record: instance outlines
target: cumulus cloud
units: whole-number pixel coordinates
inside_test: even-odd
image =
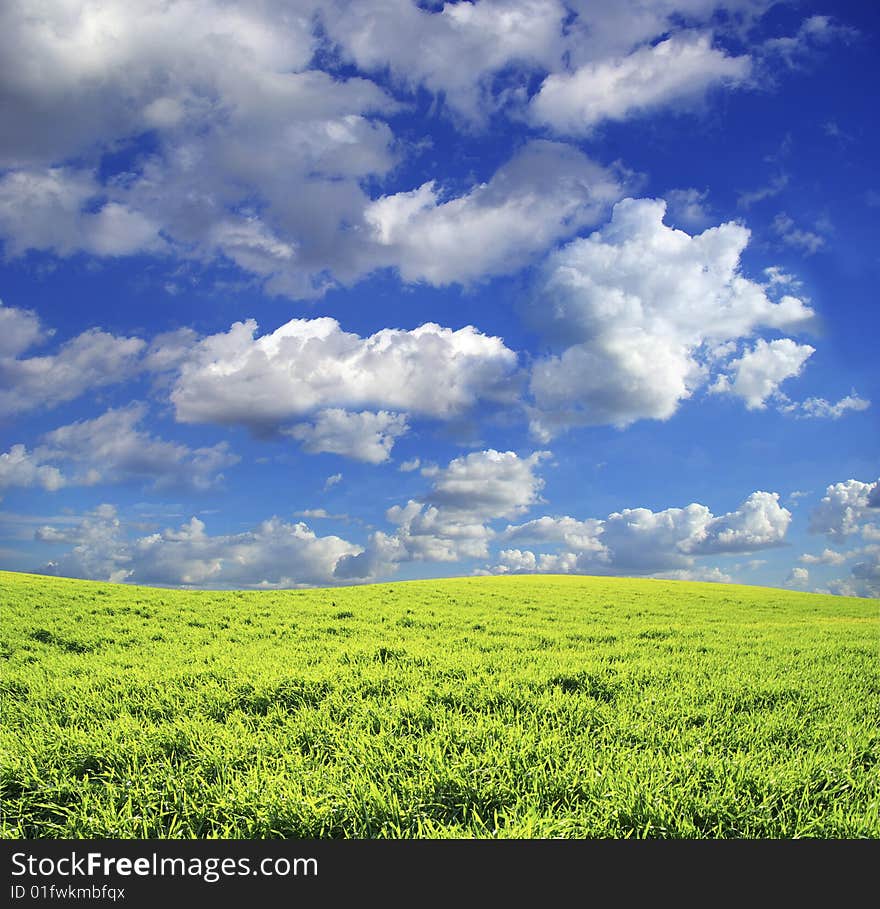
[[[544,141],[532,141],[496,172],[490,181],[457,198],[442,200],[435,182],[429,182],[412,191],[382,197],[369,204],[364,215],[380,250],[374,255],[378,264],[395,265],[404,280],[443,285],[455,282],[468,283],[489,275],[516,272],[559,239],[597,221],[623,192],[617,177],[570,146]]]
[[[343,223],[358,223],[367,198],[358,180],[387,172],[395,160],[391,130],[373,115],[392,112],[396,104],[372,82],[360,78],[342,79],[309,67],[318,42],[313,16],[319,4],[306,1],[282,10],[275,3],[235,4],[211,0],[172,4],[149,1],[137,4],[114,2],[84,8],[11,2],[0,13],[0,79],[5,87],[0,103],[7,128],[0,144],[0,161],[9,171],[3,184],[12,202],[29,203],[17,222],[3,221],[8,250],[14,254],[31,247],[52,249],[63,255],[81,249],[101,256],[168,249],[178,255],[198,258],[225,257],[295,296],[316,293],[315,276],[333,261],[332,240],[344,241]],[[94,167],[58,168],[59,162],[75,159],[95,162],[105,150],[130,147],[145,134],[155,137],[154,152],[141,155],[123,179],[104,180],[96,194]],[[344,272],[346,251],[336,258]],[[245,210],[256,202],[260,213]]]
[[[735,28],[749,24],[773,5],[773,0],[698,0],[652,0],[651,4],[638,0],[618,0],[614,3],[591,0],[567,0],[567,5],[578,16],[569,26],[570,43],[569,48],[573,66],[577,67],[589,60],[618,57],[633,49],[680,29],[683,22],[703,27],[712,25],[718,29],[721,24],[716,14],[722,8],[729,24]]]
[[[528,98],[525,87],[529,74],[543,72],[560,80],[578,75],[590,93],[612,95],[605,106],[618,115],[688,94],[684,79],[708,84],[734,77],[747,67],[708,45],[708,32],[681,30],[682,20],[693,25],[708,25],[721,5],[729,22],[762,14],[770,0],[654,0],[649,6],[637,0],[621,0],[615,4],[567,0],[477,0],[465,3],[417,4],[408,0],[377,0],[371,3],[330,3],[321,11],[324,28],[346,60],[368,73],[389,69],[397,88],[410,91],[420,86],[440,97],[456,116],[481,125],[488,114],[501,107],[521,105]],[[656,81],[657,56],[652,57],[650,44],[674,31],[675,49],[691,57],[673,67],[675,73],[659,72],[664,89],[652,91],[647,82]],[[706,47],[689,47],[706,41]]]
[[[433,182],[401,187],[391,183],[410,143],[393,134],[393,118],[418,91],[426,88],[461,127],[484,129],[492,116],[527,117],[558,132],[581,133],[604,119],[624,119],[668,104],[691,104],[714,86],[743,84],[750,73],[750,57],[730,55],[717,41],[727,26],[746,25],[770,0],[667,0],[610,4],[555,0],[486,0],[430,5],[404,0],[301,0],[292,6],[271,0],[245,4],[220,0],[109,2],[84,7],[10,0],[0,11],[0,111],[7,128],[0,139],[0,229],[8,256],[36,249],[110,257],[144,253],[200,263],[234,263],[272,295],[312,298],[339,284],[349,286],[378,268],[396,267],[405,280],[448,285],[517,270],[559,240],[598,218],[600,208],[619,194],[615,179],[572,147],[532,142],[491,177],[451,199]],[[820,35],[823,18],[814,16],[804,34]]]
[[[12,356],[0,357],[0,415],[12,415],[39,408],[51,408],[78,397],[87,391],[126,380],[141,370],[140,356],[146,345],[143,340],[133,337],[117,337],[94,327],[65,342],[54,354],[19,358]]]
[[[880,516],[876,509],[877,482],[868,483],[853,479],[828,485],[825,495],[811,513],[809,526],[810,532],[824,534],[834,540],[842,540],[857,534],[870,538],[877,529],[874,523]]]
[[[502,571],[519,570],[605,574],[625,574],[721,580],[721,572],[695,563],[697,557],[757,551],[782,545],[791,519],[790,512],[779,505],[778,494],[758,491],[749,496],[736,511],[715,517],[705,505],[693,503],[683,508],[670,508],[657,512],[642,507],[613,513],[604,519],[578,520],[569,516],[555,517],[546,516],[518,525],[509,525],[502,535],[503,540],[532,542],[544,547],[553,546],[558,551],[537,553],[532,550],[510,550],[500,564]]]
[[[712,519],[707,523],[703,537],[689,544],[689,551],[695,553],[722,553],[751,552],[780,545],[784,539],[791,520],[791,512],[779,504],[779,494],[759,491],[751,494],[740,506],[738,510]]]
[[[504,69],[553,69],[564,51],[562,25],[568,13],[561,0],[476,0],[465,3],[446,3],[434,11],[405,0],[377,0],[371,3],[329,3],[322,16],[328,33],[344,55],[366,73],[389,68],[398,85],[411,90],[420,85],[441,96],[457,116],[479,122],[499,103],[493,96],[491,77]]]
[[[536,360],[529,386],[534,399],[533,430],[544,439],[565,426],[610,423],[621,427],[642,418],[665,419],[730,361],[738,340],[763,329],[808,329],[815,315],[806,302],[788,293],[772,300],[771,288],[743,277],[738,264],[749,239],[749,230],[731,221],[693,236],[664,225],[665,203],[661,200],[627,199],[615,205],[610,224],[586,238],[573,241],[547,259],[531,308],[531,317],[552,343],[564,347],[563,352]],[[812,349],[785,338],[769,345],[760,340],[752,354],[743,354],[742,379],[731,383],[753,402],[758,402],[764,387],[774,388],[799,356],[801,364]],[[717,387],[727,389],[732,380],[726,379]],[[756,366],[771,361],[761,373]]]
[[[5,306],[0,300],[0,359],[13,358],[46,339],[50,333],[44,329],[37,314],[29,310]]]
[[[860,412],[869,408],[872,402],[853,393],[833,403],[824,398],[812,397],[800,402],[792,402],[783,396],[779,396],[778,409],[799,419],[826,419],[837,420],[849,412]]]
[[[518,525],[509,525],[503,534],[503,539],[511,541],[521,540],[543,544],[548,543],[559,543],[570,549],[580,552],[592,551],[601,557],[607,550],[599,540],[603,527],[603,521],[595,519],[580,521],[568,516],[558,517],[543,517]]]
[[[523,459],[512,451],[504,452],[489,449],[453,459],[446,468],[428,471],[433,483],[422,501],[411,500],[404,506],[392,506],[385,515],[397,528],[396,535],[407,560],[440,561],[457,561],[463,558],[484,557],[488,554],[487,546],[494,533],[489,524],[499,518],[509,518],[522,513],[539,501],[544,482],[536,472],[538,466],[550,453],[536,452]]]
[[[3,167],[16,166],[26,159],[50,162],[87,153],[96,142],[116,142],[151,127],[174,130],[190,117],[204,121],[211,111],[205,109],[212,92],[228,104],[234,100],[237,82],[243,95],[276,73],[305,68],[313,49],[308,4],[299,3],[300,14],[272,17],[271,4],[235,5],[206,0],[189,3],[113,2],[96,5],[45,4],[36,7],[25,0],[14,0],[4,5],[0,20],[4,121],[10,124],[0,145]],[[40,67],[24,66],[25,60],[40,59]],[[247,110],[260,105],[255,98]]]
[[[145,369],[155,374],[171,373],[177,370],[190,356],[192,349],[199,340],[196,332],[190,328],[182,328],[164,333],[155,336],[144,353],[143,361]]]
[[[151,480],[154,488],[165,489],[175,487],[205,490],[214,487],[223,479],[222,470],[238,462],[239,458],[230,452],[226,443],[193,449],[157,437],[139,427],[146,415],[146,406],[136,402],[124,408],[112,409],[96,419],[78,421],[44,434],[41,444],[31,453],[22,445],[13,445],[9,452],[0,455],[0,488],[40,486],[49,492],[63,487]]]
[[[321,410],[377,408],[399,415],[410,413],[443,420],[461,414],[479,401],[501,402],[510,400],[517,357],[499,338],[486,336],[470,326],[455,331],[430,323],[413,330],[385,329],[365,338],[343,331],[333,318],[292,320],[269,334],[256,337],[257,325],[253,320],[233,325],[229,331],[202,339],[183,366],[171,394],[178,421],[245,425],[259,435],[276,431],[285,424]],[[399,435],[403,428],[402,417],[385,419],[384,438]],[[321,419],[311,430],[301,430],[305,441],[318,437]],[[353,425],[351,416],[336,419],[337,424]]]
[[[9,127],[0,143],[0,159],[8,171],[0,180],[0,229],[8,256],[39,248],[65,256],[81,251],[102,257],[158,252],[199,262],[228,261],[256,277],[269,293],[301,298],[318,295],[336,283],[351,284],[377,268],[396,267],[407,281],[466,282],[510,270],[600,214],[603,206],[619,195],[615,178],[571,147],[538,142],[524,149],[490,179],[459,198],[442,198],[435,184],[371,199],[363,186],[388,174],[399,159],[399,148],[386,121],[400,106],[372,81],[361,77],[342,78],[314,68],[315,50],[327,37],[366,70],[392,70],[446,92],[447,103],[477,115],[483,76],[518,61],[549,67],[561,53],[563,7],[558,0],[454,4],[435,15],[403,1],[344,6],[315,2],[280,11],[274,3],[240,5],[201,0],[194,3],[110,4],[78,11],[9,3],[0,18],[7,88],[0,100]],[[127,173],[98,178],[101,153],[137,142],[145,133],[155,138],[154,149],[138,156]],[[412,32],[412,40],[399,45],[391,36]],[[314,16],[323,11],[321,35]],[[75,157],[79,166],[61,165]]]
[[[857,594],[861,596],[880,597],[880,545],[868,548],[865,559],[854,564],[852,568],[852,582]]]
[[[781,382],[800,374],[805,363],[815,351],[814,347],[785,338],[768,342],[759,338],[752,349],[747,349],[741,357],[728,363],[729,374],[720,376],[712,388],[714,392],[732,394],[743,399],[749,410],[765,409],[767,399],[777,394]]]
[[[838,595],[880,598],[880,545],[871,544],[846,554],[846,560],[859,558],[852,566],[848,576],[833,578],[827,585],[827,590]]]
[[[793,567],[789,573],[785,582],[787,586],[804,588],[809,584],[810,579],[808,569],[800,567]]]
[[[0,319],[7,326],[6,355],[0,355],[0,376],[8,387],[0,392],[0,414],[14,414],[40,407],[48,408],[73,399],[90,390],[150,373],[156,390],[170,396],[178,422],[245,426],[260,437],[284,433],[300,442],[306,452],[332,452],[371,463],[387,461],[395,441],[409,429],[409,415],[447,421],[462,416],[479,404],[489,408],[516,404],[521,382],[516,355],[500,338],[484,335],[471,325],[455,331],[429,322],[413,330],[385,329],[365,338],[342,330],[336,319],[293,319],[269,334],[258,336],[256,321],[236,322],[228,331],[201,338],[187,327],[158,335],[148,344],[144,339],[117,337],[95,327],[62,344],[56,352],[41,356],[22,356],[28,347],[49,336],[33,312],[0,306]],[[131,450],[146,440],[138,438]]]
[[[509,549],[499,551],[498,555],[499,561],[498,565],[500,569],[498,573],[515,572],[531,573],[535,571],[537,567],[537,560],[535,554],[529,550]]]
[[[206,533],[204,523],[194,518],[176,530],[168,530],[135,540],[131,548],[131,580],[148,579],[153,583],[219,587],[241,586],[292,587],[332,583],[334,570],[339,559],[361,549],[336,536],[319,537],[303,523],[290,524],[275,517],[244,533],[212,537]]]
[[[452,460],[446,468],[431,471],[432,487],[425,500],[449,513],[477,515],[484,518],[511,517],[522,512],[540,500],[539,493],[545,483],[535,472],[540,462],[550,456],[548,452],[536,452],[523,459],[513,451],[501,452],[491,449],[472,453]]]
[[[5,237],[5,252],[10,258],[31,250],[50,250],[64,257],[80,251],[110,258],[140,252],[158,253],[164,250],[165,242],[160,235],[160,225],[150,217],[120,202],[110,201],[92,173],[60,168],[52,168],[41,171],[29,170],[14,171],[0,178],[0,236]]]
[[[65,544],[73,547],[56,560],[52,560],[38,569],[40,573],[122,583],[131,573],[127,566],[129,555],[126,548],[124,528],[113,505],[103,503],[77,521],[63,526],[45,525],[37,528],[34,534],[35,540],[48,544]]]
[[[298,510],[293,513],[295,517],[301,517],[309,519],[341,520],[348,522],[351,518],[346,514],[330,514],[326,509],[320,508],[310,509]]]
[[[851,479],[829,485],[823,498],[810,514],[809,532],[825,535],[832,542],[841,543],[858,535],[865,545],[844,551],[826,548],[819,554],[802,554],[799,559],[802,564],[838,566],[851,561],[849,575],[832,579],[827,585],[827,590],[841,595],[871,597],[880,597],[880,522],[880,482],[866,482]]]
[[[46,464],[39,455],[28,451],[24,445],[16,444],[7,452],[0,454],[0,489],[12,487],[40,487],[48,491],[55,491],[66,485],[67,480],[56,466]]]
[[[539,501],[544,482],[536,472],[538,465],[550,455],[546,452],[535,452],[523,458],[511,451],[504,452],[488,449],[454,459],[446,467],[423,470],[423,474],[431,479],[431,486],[422,498],[389,508],[385,515],[396,530],[391,534],[379,531],[371,535],[364,552],[340,563],[336,573],[341,577],[377,575],[391,571],[400,563],[411,561],[448,562],[488,557],[488,544],[496,534],[490,523],[500,518],[509,518],[523,513]]]
[[[313,423],[297,424],[284,432],[301,442],[304,450],[311,453],[330,452],[373,464],[377,464],[388,460],[396,439],[408,430],[405,416],[385,411],[373,412],[368,411],[352,412],[337,408],[319,411]]]
[[[751,73],[751,59],[747,56],[734,57],[713,46],[710,33],[685,31],[650,46],[644,46],[624,56],[587,63],[572,72],[550,73],[529,106],[534,123],[548,126],[558,133],[569,135],[584,135],[604,120],[621,120],[670,104],[681,104],[701,99],[709,88],[716,85],[736,86],[745,82]]]
[[[76,577],[158,585],[215,588],[244,587],[296,587],[335,583],[334,569],[341,558],[362,551],[358,547],[336,536],[319,537],[303,523],[290,524],[274,517],[243,533],[213,536],[206,532],[206,525],[196,517],[176,528],[169,528],[144,536],[132,538],[113,506],[102,506],[95,512],[87,515],[76,525],[58,530],[50,526],[37,530],[37,539],[47,543],[74,543],[73,549],[40,569],[45,573]]]
[[[222,470],[238,462],[239,458],[230,452],[227,443],[221,442],[214,446],[191,449],[182,444],[163,440],[141,428],[147,412],[145,404],[135,402],[124,408],[112,409],[96,419],[78,421],[46,433],[38,452],[44,460],[69,463],[79,468],[79,474],[69,481],[89,485],[137,480],[151,480],[156,488],[187,487],[198,490],[206,490],[218,484],[223,478]]]
[[[799,561],[806,565],[839,565],[844,563],[850,556],[846,553],[842,553],[826,547],[819,555],[809,554],[804,554],[799,557]]]

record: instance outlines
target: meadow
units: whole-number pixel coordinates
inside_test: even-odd
[[[409,582],[304,591],[194,592],[97,583],[0,572],[0,774],[3,838],[625,838],[880,838],[880,612],[877,601],[733,585],[585,577],[529,576]]]

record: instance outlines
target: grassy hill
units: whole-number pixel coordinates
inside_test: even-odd
[[[880,837],[880,672],[880,615],[876,601],[741,586],[587,577],[528,576],[411,582],[308,591],[191,592],[95,583],[0,572],[0,647],[3,838],[330,837],[841,837]]]

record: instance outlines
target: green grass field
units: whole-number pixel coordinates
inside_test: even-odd
[[[540,576],[411,582],[309,591],[187,592],[113,585],[0,572],[0,652],[2,672],[2,837],[11,838],[513,837],[880,838],[880,614],[877,601],[727,585],[601,578]]]

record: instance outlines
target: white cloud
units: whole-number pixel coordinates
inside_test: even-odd
[[[827,586],[830,591],[839,595],[880,598],[880,546],[873,544],[847,554],[848,558],[860,557],[860,561],[853,563],[849,576],[831,580]]]
[[[63,256],[80,249],[102,256],[166,250],[199,260],[223,255],[254,272],[277,291],[306,296],[320,291],[319,273],[333,263],[344,273],[350,252],[343,225],[359,223],[367,198],[358,181],[386,173],[395,161],[391,129],[372,115],[391,112],[396,106],[382,90],[363,78],[342,79],[308,68],[317,45],[313,16],[318,4],[303,0],[293,9],[268,2],[236,4],[219,0],[115,2],[83,8],[62,4],[7,3],[0,14],[0,73],[5,129],[0,144],[0,165],[11,170],[2,182],[9,205],[24,206],[0,222],[13,255],[28,248],[53,249]],[[133,161],[131,172],[96,187],[94,174],[103,151],[130,148],[146,132],[155,139],[153,150]],[[73,158],[85,162],[79,171],[56,166]],[[260,215],[245,211],[256,204]]]
[[[729,579],[713,566],[697,565],[695,560],[703,556],[751,552],[782,545],[791,519],[790,511],[780,506],[776,493],[754,492],[735,511],[715,517],[705,505],[693,503],[683,508],[670,508],[657,512],[642,507],[613,513],[606,518],[581,521],[571,517],[544,517],[519,525],[509,525],[501,537],[509,541],[525,540],[545,545],[557,544],[561,551],[536,554],[526,549],[516,570],[645,575],[713,580]],[[506,570],[514,570],[508,558]],[[534,569],[526,569],[526,564],[534,562]]]
[[[357,413],[335,408],[318,411],[314,423],[298,424],[283,432],[300,441],[304,450],[311,453],[330,452],[373,464],[377,464],[388,460],[396,439],[408,430],[406,419],[403,415],[382,411],[376,412],[364,411]]]
[[[853,565],[851,574],[859,596],[880,597],[880,545],[869,548],[866,559]]]
[[[134,403],[126,407],[109,410],[100,417],[63,426],[46,434],[38,453],[45,461],[70,462],[82,471],[68,482],[89,485],[145,479],[152,480],[156,488],[187,487],[205,491],[223,480],[222,470],[238,462],[239,458],[230,452],[225,441],[214,446],[191,449],[182,444],[160,439],[139,427],[146,415],[146,405]]]
[[[773,227],[775,231],[785,244],[799,249],[808,255],[812,255],[821,249],[825,244],[825,238],[819,234],[815,232],[796,227],[795,222],[786,213],[778,213],[773,222]]]
[[[175,371],[191,356],[192,350],[198,340],[197,332],[190,328],[182,328],[162,333],[154,337],[144,354],[143,363],[145,369],[155,374],[168,373]]]
[[[499,338],[486,336],[469,326],[455,331],[429,323],[413,330],[385,329],[365,338],[343,331],[334,319],[324,318],[309,320],[292,320],[273,332],[256,338],[256,322],[237,323],[227,332],[202,339],[183,366],[171,394],[178,421],[244,425],[258,433],[272,432],[291,421],[324,409],[366,407],[443,419],[461,414],[480,401],[508,401],[515,390],[512,379],[517,357]],[[402,426],[394,424],[394,436]]]
[[[569,27],[570,41],[569,48],[575,67],[586,61],[619,56],[640,45],[648,43],[680,28],[683,22],[699,26],[721,27],[722,19],[716,14],[722,9],[724,18],[733,30],[749,24],[773,5],[774,0],[651,0],[650,4],[641,0],[618,0],[614,2],[597,2],[593,0],[567,0],[567,4],[578,17]]]
[[[799,290],[802,286],[800,281],[794,276],[787,273],[777,266],[771,266],[762,270],[767,277],[769,288],[777,287],[788,288],[794,290]]]
[[[540,500],[539,495],[544,483],[535,473],[537,466],[549,456],[549,452],[536,452],[523,459],[513,451],[501,452],[491,449],[472,453],[452,460],[447,467],[434,473],[432,487],[425,500],[449,513],[473,515],[481,518],[510,517],[521,513]]]
[[[301,517],[309,519],[341,520],[348,522],[351,518],[346,514],[333,514],[328,512],[323,508],[310,509],[298,510],[293,513],[295,517]]]
[[[707,567],[688,569],[679,569],[657,573],[651,576],[659,579],[678,580],[698,582],[723,583],[732,583],[734,578],[717,567]]]
[[[377,247],[375,264],[395,266],[404,280],[444,285],[454,282],[468,283],[487,276],[517,271],[560,238],[574,233],[578,228],[598,221],[610,204],[621,196],[621,186],[615,176],[570,146],[546,141],[532,141],[496,172],[488,183],[480,184],[465,195],[443,201],[433,180],[414,190],[380,198],[368,204],[364,214]]]
[[[380,71],[388,67],[398,84],[411,90],[420,85],[441,96],[458,116],[479,123],[496,104],[490,80],[493,74],[512,66],[553,69],[563,52],[562,22],[568,12],[559,0],[477,0],[461,3],[446,3],[434,11],[419,7],[408,0],[376,0],[370,3],[330,3],[322,17],[331,38],[338,43],[344,54],[364,71]]]
[[[812,397],[800,402],[781,401],[778,406],[780,411],[791,414],[800,419],[812,418],[838,420],[849,411],[860,412],[869,408],[872,403],[868,400],[860,397],[855,392],[833,403],[823,398]]]
[[[342,481],[343,477],[343,473],[337,473],[327,477],[324,484],[324,491],[328,490]]]
[[[373,82],[309,69],[319,42],[314,15],[322,6],[324,28],[366,69],[391,69],[444,90],[448,103],[477,117],[485,94],[480,78],[518,61],[549,67],[561,56],[563,5],[557,0],[461,3],[434,15],[405,2],[347,5],[306,2],[282,11],[272,2],[241,6],[213,0],[165,4],[147,1],[136,4],[111,3],[79,12],[12,2],[0,16],[0,46],[6,67],[5,120],[10,126],[0,143],[0,160],[9,170],[0,181],[0,228],[9,256],[40,248],[66,257],[81,250],[101,257],[159,252],[203,262],[224,258],[257,277],[269,294],[314,297],[336,283],[350,284],[379,267],[397,267],[407,281],[467,282],[522,266],[521,262],[599,215],[602,207],[619,194],[614,178],[574,149],[539,141],[516,156],[490,180],[457,199],[443,199],[433,185],[412,191],[422,203],[411,224],[399,223],[411,195],[406,192],[371,201],[364,182],[388,175],[401,155],[389,125],[380,120],[400,107]],[[147,132],[156,138],[153,151],[138,156],[126,174],[98,180],[101,152],[125,147]],[[390,37],[410,33],[402,45]],[[80,166],[58,166],[74,158]]]
[[[808,569],[800,567],[793,567],[789,573],[785,582],[787,586],[796,587],[806,587],[809,583],[809,573]]]
[[[853,479],[828,485],[825,496],[810,514],[810,532],[826,534],[831,540],[841,540],[858,533],[870,539],[876,527],[874,521],[880,519],[875,500],[878,482],[868,483]]]
[[[539,464],[550,455],[546,452],[535,452],[527,457],[520,457],[513,451],[504,452],[488,449],[454,459],[446,467],[423,470],[423,474],[431,479],[431,487],[422,498],[389,508],[385,516],[396,528],[393,534],[372,533],[365,552],[342,563],[338,572],[340,576],[369,576],[392,571],[397,564],[408,561],[455,562],[471,558],[487,558],[489,543],[496,534],[489,524],[496,520],[522,514],[539,501],[544,482],[536,473]]]
[[[34,539],[49,544],[72,544],[73,548],[40,569],[42,573],[64,576],[118,582],[124,581],[130,574],[130,557],[126,547],[124,530],[114,505],[102,504],[81,518],[78,522],[59,527],[52,525],[41,526],[35,531]]]
[[[411,472],[417,470],[421,465],[421,461],[419,457],[404,461],[400,464],[398,469],[402,472]]]
[[[728,363],[729,374],[720,376],[712,388],[712,392],[733,394],[743,399],[750,410],[765,409],[767,399],[777,394],[780,384],[787,379],[799,375],[806,361],[815,351],[814,347],[785,338],[768,342],[759,338],[751,350],[746,350],[741,357]]]
[[[733,57],[712,42],[727,27],[762,11],[766,0],[669,0],[615,5],[556,0],[477,0],[428,7],[405,0],[376,0],[354,4],[332,0],[301,0],[292,6],[268,0],[247,4],[219,0],[108,2],[86,7],[10,0],[0,11],[0,102],[7,127],[0,139],[0,228],[9,256],[40,248],[65,256],[81,251],[100,256],[160,254],[198,262],[229,261],[253,276],[268,294],[300,298],[318,296],[334,285],[351,285],[379,267],[397,268],[406,281],[467,283],[519,269],[560,239],[597,220],[603,206],[619,195],[618,180],[573,148],[539,141],[531,143],[486,181],[451,199],[434,182],[380,195],[410,143],[393,135],[390,118],[404,106],[368,77],[340,75],[340,62],[381,78],[398,94],[428,88],[460,124],[481,130],[500,112],[519,120],[527,110],[553,127],[578,133],[604,118],[621,119],[664,104],[691,104],[713,86],[742,84],[750,70],[749,56]],[[109,151],[125,153],[125,172],[105,174]],[[543,85],[529,102],[529,81],[544,76]]]
[[[553,128],[578,132],[603,119],[620,119],[667,104],[691,104],[713,86],[744,83],[750,70],[749,56],[732,56],[712,41],[748,22],[768,5],[766,0],[665,0],[611,4],[555,0],[477,0],[428,6],[408,0],[261,2],[117,0],[88,5],[10,0],[0,10],[0,107],[6,127],[0,140],[0,229],[8,256],[35,249],[108,256],[148,253],[200,263],[232,262],[272,295],[312,298],[339,284],[349,286],[378,268],[397,268],[406,281],[467,283],[519,269],[560,239],[597,220],[601,207],[619,195],[616,179],[572,147],[532,142],[487,180],[451,199],[434,182],[400,188],[396,167],[415,141],[391,132],[403,104],[391,96],[426,88],[460,125],[483,130],[498,113],[518,121],[529,111]],[[543,76],[543,84],[530,102],[530,88]]]
[[[770,0],[654,0],[649,4],[634,0],[612,3],[577,0],[481,0],[455,3],[419,4],[406,0],[376,0],[370,3],[330,3],[322,10],[322,24],[345,58],[367,73],[389,69],[396,87],[413,92],[418,85],[440,97],[456,116],[481,126],[489,113],[509,105],[515,109],[527,99],[526,84],[530,72],[571,77],[568,66],[580,73],[591,63],[603,74],[618,74],[617,85],[603,84],[606,90],[625,95],[606,102],[611,109],[643,105],[652,93],[647,89],[636,99],[639,77],[647,78],[646,67],[625,58],[642,44],[642,55],[649,55],[649,43],[674,31],[676,43],[685,47],[708,39],[708,35],[680,30],[683,20],[690,25],[708,25],[719,7],[723,6],[726,20],[733,23],[763,12]],[[690,79],[711,82],[744,65],[724,63],[724,54],[707,46],[697,50],[671,74],[661,72],[666,95],[688,94],[683,82],[685,68]]]
[[[297,12],[284,14],[265,3],[234,5],[208,0],[185,3],[139,2],[107,2],[85,6],[67,3],[34,4],[25,0],[10,0],[0,15],[0,53],[7,128],[0,149],[3,166],[15,166],[23,160],[55,161],[88,152],[96,142],[118,141],[152,127],[174,130],[187,118],[205,122],[213,112],[208,104],[213,94],[221,109],[260,87],[266,92],[275,76],[282,91],[285,81],[280,74],[305,68],[312,51],[310,4],[300,1]],[[252,115],[266,99],[254,97],[244,109]],[[38,58],[40,67],[25,65]]]
[[[107,201],[104,192],[91,173],[60,168],[14,171],[0,178],[0,236],[5,237],[6,256],[17,256],[31,249],[51,250],[64,257],[80,251],[96,255],[113,257],[141,252],[162,252],[166,245],[159,233],[159,223],[119,202]],[[90,209],[96,201],[100,206],[95,212]]]
[[[198,586],[254,586],[293,587],[334,582],[333,572],[340,558],[357,552],[361,549],[336,536],[317,537],[304,523],[288,524],[275,517],[263,522],[253,530],[238,534],[212,537],[205,533],[205,524],[194,518],[177,531],[166,531],[136,540],[132,547],[132,581],[149,579],[150,583],[184,584]]]
[[[146,345],[142,339],[118,337],[97,329],[89,329],[61,345],[55,354],[18,359],[11,357],[0,357],[0,381],[4,387],[0,392],[0,414],[15,414],[38,408],[52,408],[61,403],[75,399],[87,391],[126,380],[141,370],[140,356]]]
[[[384,545],[392,540],[396,547],[395,561],[457,562],[463,559],[486,557],[488,553],[488,544],[493,534],[487,523],[488,517],[473,513],[460,513],[443,509],[411,499],[405,506],[394,506],[387,511],[386,518],[396,527],[393,535],[379,534],[379,538]]]
[[[37,315],[32,311],[6,306],[0,300],[0,359],[18,356],[25,351],[46,339],[49,333],[44,330]]]
[[[800,556],[798,561],[806,565],[839,565],[844,563],[850,557],[849,554],[836,551],[829,548],[825,548],[820,555],[804,554]]]
[[[9,452],[0,455],[0,488],[40,486],[50,492],[64,487],[151,480],[155,488],[186,487],[197,490],[205,490],[217,485],[223,478],[221,471],[239,460],[223,442],[211,447],[191,449],[184,445],[160,439],[139,427],[146,415],[146,406],[135,402],[126,408],[111,409],[98,418],[76,422],[44,434],[41,445],[29,453],[22,444],[12,446]]]
[[[29,453],[24,445],[17,444],[12,446],[8,452],[0,453],[0,490],[11,487],[31,487],[38,486],[48,491],[56,491],[67,484],[67,480],[57,467],[44,463],[43,458],[33,452]]]
[[[500,551],[498,555],[499,561],[499,567],[504,570],[497,573],[510,572],[534,572],[537,567],[537,560],[535,554],[528,550],[508,549]]]
[[[543,439],[565,426],[610,423],[621,427],[642,418],[667,419],[734,352],[730,342],[752,335],[760,328],[801,330],[810,326],[814,313],[802,299],[786,294],[774,303],[765,287],[742,276],[738,265],[749,238],[749,231],[732,221],[693,236],[662,224],[666,204],[660,200],[626,199],[615,206],[610,224],[586,238],[573,241],[547,259],[532,307],[533,322],[553,341],[566,347],[561,353],[535,361],[529,386],[534,398],[533,429]],[[771,359],[779,352],[811,350],[788,340],[771,345]],[[748,388],[753,400],[757,389]]]
[[[780,545],[784,539],[791,520],[791,513],[779,504],[779,494],[759,491],[753,493],[742,503],[737,511],[714,518],[707,523],[703,537],[689,544],[689,551],[695,553],[722,553],[749,552]]]
[[[196,517],[179,526],[131,540],[113,507],[103,506],[98,512],[84,517],[79,525],[59,531],[49,526],[38,531],[37,538],[47,543],[72,542],[76,544],[72,550],[43,568],[46,573],[103,580],[125,580],[133,583],[214,588],[245,587],[294,587],[336,583],[334,570],[341,558],[359,553],[362,549],[336,536],[319,537],[303,523],[290,524],[274,517],[243,533],[213,536],[207,534],[205,524]]]
[[[580,521],[568,516],[556,517],[545,516],[519,525],[509,525],[503,534],[503,539],[512,541],[523,540],[540,543],[562,543],[566,548],[580,552],[594,551],[600,559],[607,550],[599,540],[603,527],[603,521],[595,519]]]
[[[529,106],[533,122],[551,127],[554,131],[568,135],[586,134],[603,120],[623,120],[657,108],[675,104],[692,103],[703,98],[707,90],[716,85],[735,86],[746,82],[752,69],[749,56],[733,57],[712,45],[710,33],[684,31],[651,46],[644,46],[624,56],[586,63],[571,73],[550,73]]]

